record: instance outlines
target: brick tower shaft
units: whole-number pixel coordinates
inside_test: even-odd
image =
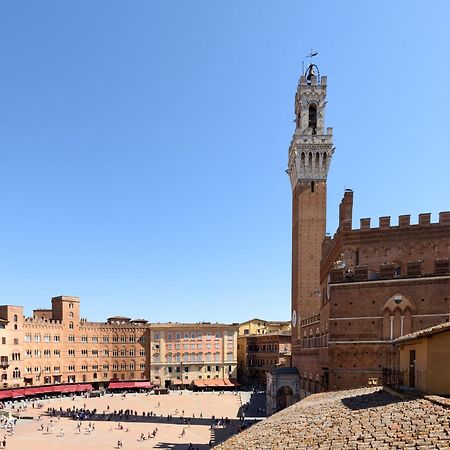
[[[326,231],[326,183],[329,166],[333,152],[332,129],[324,127],[327,79],[316,75],[315,70],[319,71],[315,65],[310,65],[305,74],[300,77],[295,100],[296,128],[289,149],[288,172],[290,178],[293,196],[292,212],[292,343],[293,365],[301,371],[300,345],[300,321],[320,313],[320,266],[322,251],[322,244]]]

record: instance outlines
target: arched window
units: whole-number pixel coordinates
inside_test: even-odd
[[[312,129],[312,134],[316,134],[317,122],[317,106],[313,103],[309,105],[309,118],[308,127]]]

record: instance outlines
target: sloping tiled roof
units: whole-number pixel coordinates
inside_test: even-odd
[[[450,322],[444,322],[444,323],[428,328],[421,330],[415,332],[398,338],[394,340],[394,343],[403,343],[403,342],[429,336],[450,330]]]
[[[408,401],[402,401],[390,395],[379,388],[365,388],[354,390],[324,393],[313,395],[280,412],[236,435],[214,448],[218,450],[289,450],[324,449],[425,449],[438,448],[442,449],[450,447],[449,421],[449,412],[447,408],[423,398],[415,398]]]

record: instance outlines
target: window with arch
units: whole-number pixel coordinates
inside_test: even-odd
[[[312,102],[309,106],[309,114],[308,127],[312,129],[312,133],[316,135],[317,121],[317,105],[313,103]]]
[[[69,322],[69,329],[73,329],[74,327],[74,326],[73,322]]]

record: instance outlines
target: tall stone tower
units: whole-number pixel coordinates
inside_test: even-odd
[[[320,77],[317,66],[312,63],[300,78],[295,99],[296,128],[289,149],[288,169],[292,190],[292,345],[293,365],[300,370],[300,321],[320,312],[320,266],[323,240],[326,232],[326,180],[333,151],[332,136],[332,128],[324,128],[324,118],[326,99],[327,80],[325,76]]]

